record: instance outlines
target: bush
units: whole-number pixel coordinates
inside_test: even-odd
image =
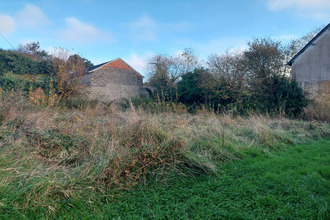
[[[302,117],[304,108],[307,106],[308,100],[304,95],[303,91],[294,80],[290,81],[287,77],[277,75],[267,78],[262,81],[262,86],[255,85],[244,91],[241,87],[233,82],[228,82],[224,80],[218,79],[206,70],[202,69],[197,69],[193,72],[190,72],[182,76],[182,80],[178,84],[178,101],[183,103],[191,109],[197,109],[203,106],[210,110],[217,112],[222,112],[228,110],[232,110],[234,113],[243,114],[254,112],[265,114],[266,113],[273,115],[283,114],[283,113],[289,117]]]
[[[289,117],[303,117],[304,108],[308,105],[308,100],[305,96],[303,91],[294,80],[290,81],[287,77],[275,75],[268,80],[264,81],[262,89],[262,92],[260,92],[260,88],[258,88],[258,94],[252,89],[250,100],[256,111],[260,113],[267,113],[273,115],[284,114]]]
[[[10,92],[0,99],[0,160],[1,178],[0,191],[1,199],[0,210],[9,213],[19,210],[27,216],[29,212],[35,211],[43,214],[45,218],[52,216],[60,216],[64,204],[75,210],[80,208],[72,201],[81,201],[90,212],[102,212],[101,208],[111,199],[117,199],[108,193],[116,192],[120,189],[130,189],[137,184],[152,184],[156,182],[169,183],[182,177],[193,178],[203,173],[215,174],[223,170],[218,165],[250,155],[262,154],[329,135],[330,129],[329,124],[314,122],[306,122],[299,120],[290,120],[281,117],[273,118],[260,116],[238,117],[234,118],[230,115],[220,115],[207,112],[197,114],[153,113],[138,110],[130,103],[131,109],[124,112],[104,112],[100,114],[94,114],[98,107],[75,110],[47,108],[36,108],[17,92]],[[11,207],[8,212],[4,207]]]
[[[38,62],[28,57],[23,54],[13,51],[8,51],[0,49],[0,75],[4,74],[5,73],[12,72],[15,74],[21,75],[28,74],[36,75],[43,74],[51,74],[52,70],[52,68],[49,61],[45,60]]]
[[[9,73],[0,77],[0,87],[5,91],[13,91],[22,90],[27,92],[28,91],[31,84],[30,80],[18,77],[15,75],[11,73]]]
[[[8,73],[3,75],[0,78],[0,86],[3,90],[8,91],[12,91],[12,90],[16,91],[21,90],[19,91],[24,91],[25,93],[29,92],[30,88],[32,87],[33,91],[34,90],[40,86],[43,90],[48,91],[50,82],[51,82],[52,78],[47,76],[39,75],[36,76],[32,75],[17,75],[12,73]],[[56,83],[54,83],[55,84],[54,86],[56,90]]]
[[[178,84],[178,100],[184,104],[190,107],[194,106],[199,107],[204,104],[208,102],[212,102],[215,95],[214,91],[212,89],[212,81],[214,81],[214,77],[207,71],[203,69],[197,69],[192,72],[187,73],[182,76],[182,80]]]

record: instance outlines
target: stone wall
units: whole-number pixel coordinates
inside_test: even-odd
[[[329,81],[315,82],[305,82],[304,85],[304,90],[307,91],[307,92],[310,97],[311,98],[317,101],[326,103],[330,104],[330,79]]]
[[[329,96],[330,88],[330,30],[326,30],[323,34],[312,43],[301,55],[297,57],[292,66],[292,74],[302,88],[309,93],[311,97],[319,101],[326,102],[330,104]]]
[[[85,94],[88,94],[89,99],[97,99],[103,101],[110,101],[117,100],[122,98],[126,98],[130,97],[139,96],[141,92],[143,89],[142,87],[134,86],[123,85],[117,84],[105,84],[107,85],[102,87],[94,86],[90,86],[86,88],[85,89]]]
[[[92,99],[98,99],[104,101],[109,101],[135,96],[139,96],[143,91],[143,79],[137,75],[135,71],[131,70],[111,68],[100,68],[91,73],[90,77],[86,77],[85,80],[90,78],[90,85],[85,87],[84,92]]]
[[[123,69],[107,68],[101,68],[92,72],[91,76],[93,79],[93,83],[90,85],[94,86],[103,87],[107,84],[117,84],[131,86],[143,86],[143,79],[137,75],[135,71]]]

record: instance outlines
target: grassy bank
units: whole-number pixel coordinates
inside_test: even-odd
[[[104,213],[108,204],[121,203],[118,198],[124,191],[155,184],[172,185],[179,180],[185,180],[207,174],[212,177],[223,174],[221,167],[229,162],[264,155],[280,150],[284,150],[305,142],[317,140],[330,134],[329,124],[254,115],[234,118],[230,114],[218,115],[207,112],[201,112],[195,115],[174,112],[150,113],[132,108],[122,113],[117,105],[96,104],[77,109],[60,108],[62,109],[36,107],[22,96],[10,94],[2,98],[0,107],[0,195],[0,214],[5,218],[43,217],[69,215],[77,217],[89,214],[95,215]],[[119,205],[118,214],[123,209]]]
[[[270,154],[266,154],[252,158],[247,158],[243,161],[236,161],[221,167],[219,176],[203,176],[188,180],[179,181],[172,186],[158,186],[146,189],[142,187],[116,199],[105,207],[101,216],[108,218],[137,219],[194,219],[198,218],[205,219],[330,219],[330,195],[329,191],[330,183],[330,171],[329,167],[330,155],[330,139],[321,141],[295,147],[288,150]]]

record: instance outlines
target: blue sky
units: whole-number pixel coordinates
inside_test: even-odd
[[[283,41],[303,35],[315,28],[330,23],[330,0],[173,0],[80,0],[0,0],[0,33],[15,47],[28,42],[39,41],[42,48],[51,51],[53,47],[62,47],[73,51],[89,59],[95,64],[111,60],[119,56],[144,75],[147,59],[154,54],[175,54],[187,47],[193,48],[198,55],[204,60],[212,53],[221,53],[228,49],[244,49],[248,41],[255,37],[270,37]],[[11,49],[10,45],[0,35],[0,48]]]

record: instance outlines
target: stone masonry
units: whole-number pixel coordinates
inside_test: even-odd
[[[330,23],[325,28],[310,41],[296,56],[289,61],[288,65],[292,65],[292,76],[296,79],[298,83],[310,96],[312,98],[318,101],[330,104]]]
[[[94,99],[98,99],[104,101],[111,101],[116,100],[121,98],[125,98],[133,96],[138,96],[142,93],[144,93],[143,84],[143,76],[141,75],[126,63],[122,60],[118,58],[112,61],[102,64],[93,67],[89,69],[89,73],[82,77],[82,83],[87,85],[83,91],[88,94],[89,98]]]

